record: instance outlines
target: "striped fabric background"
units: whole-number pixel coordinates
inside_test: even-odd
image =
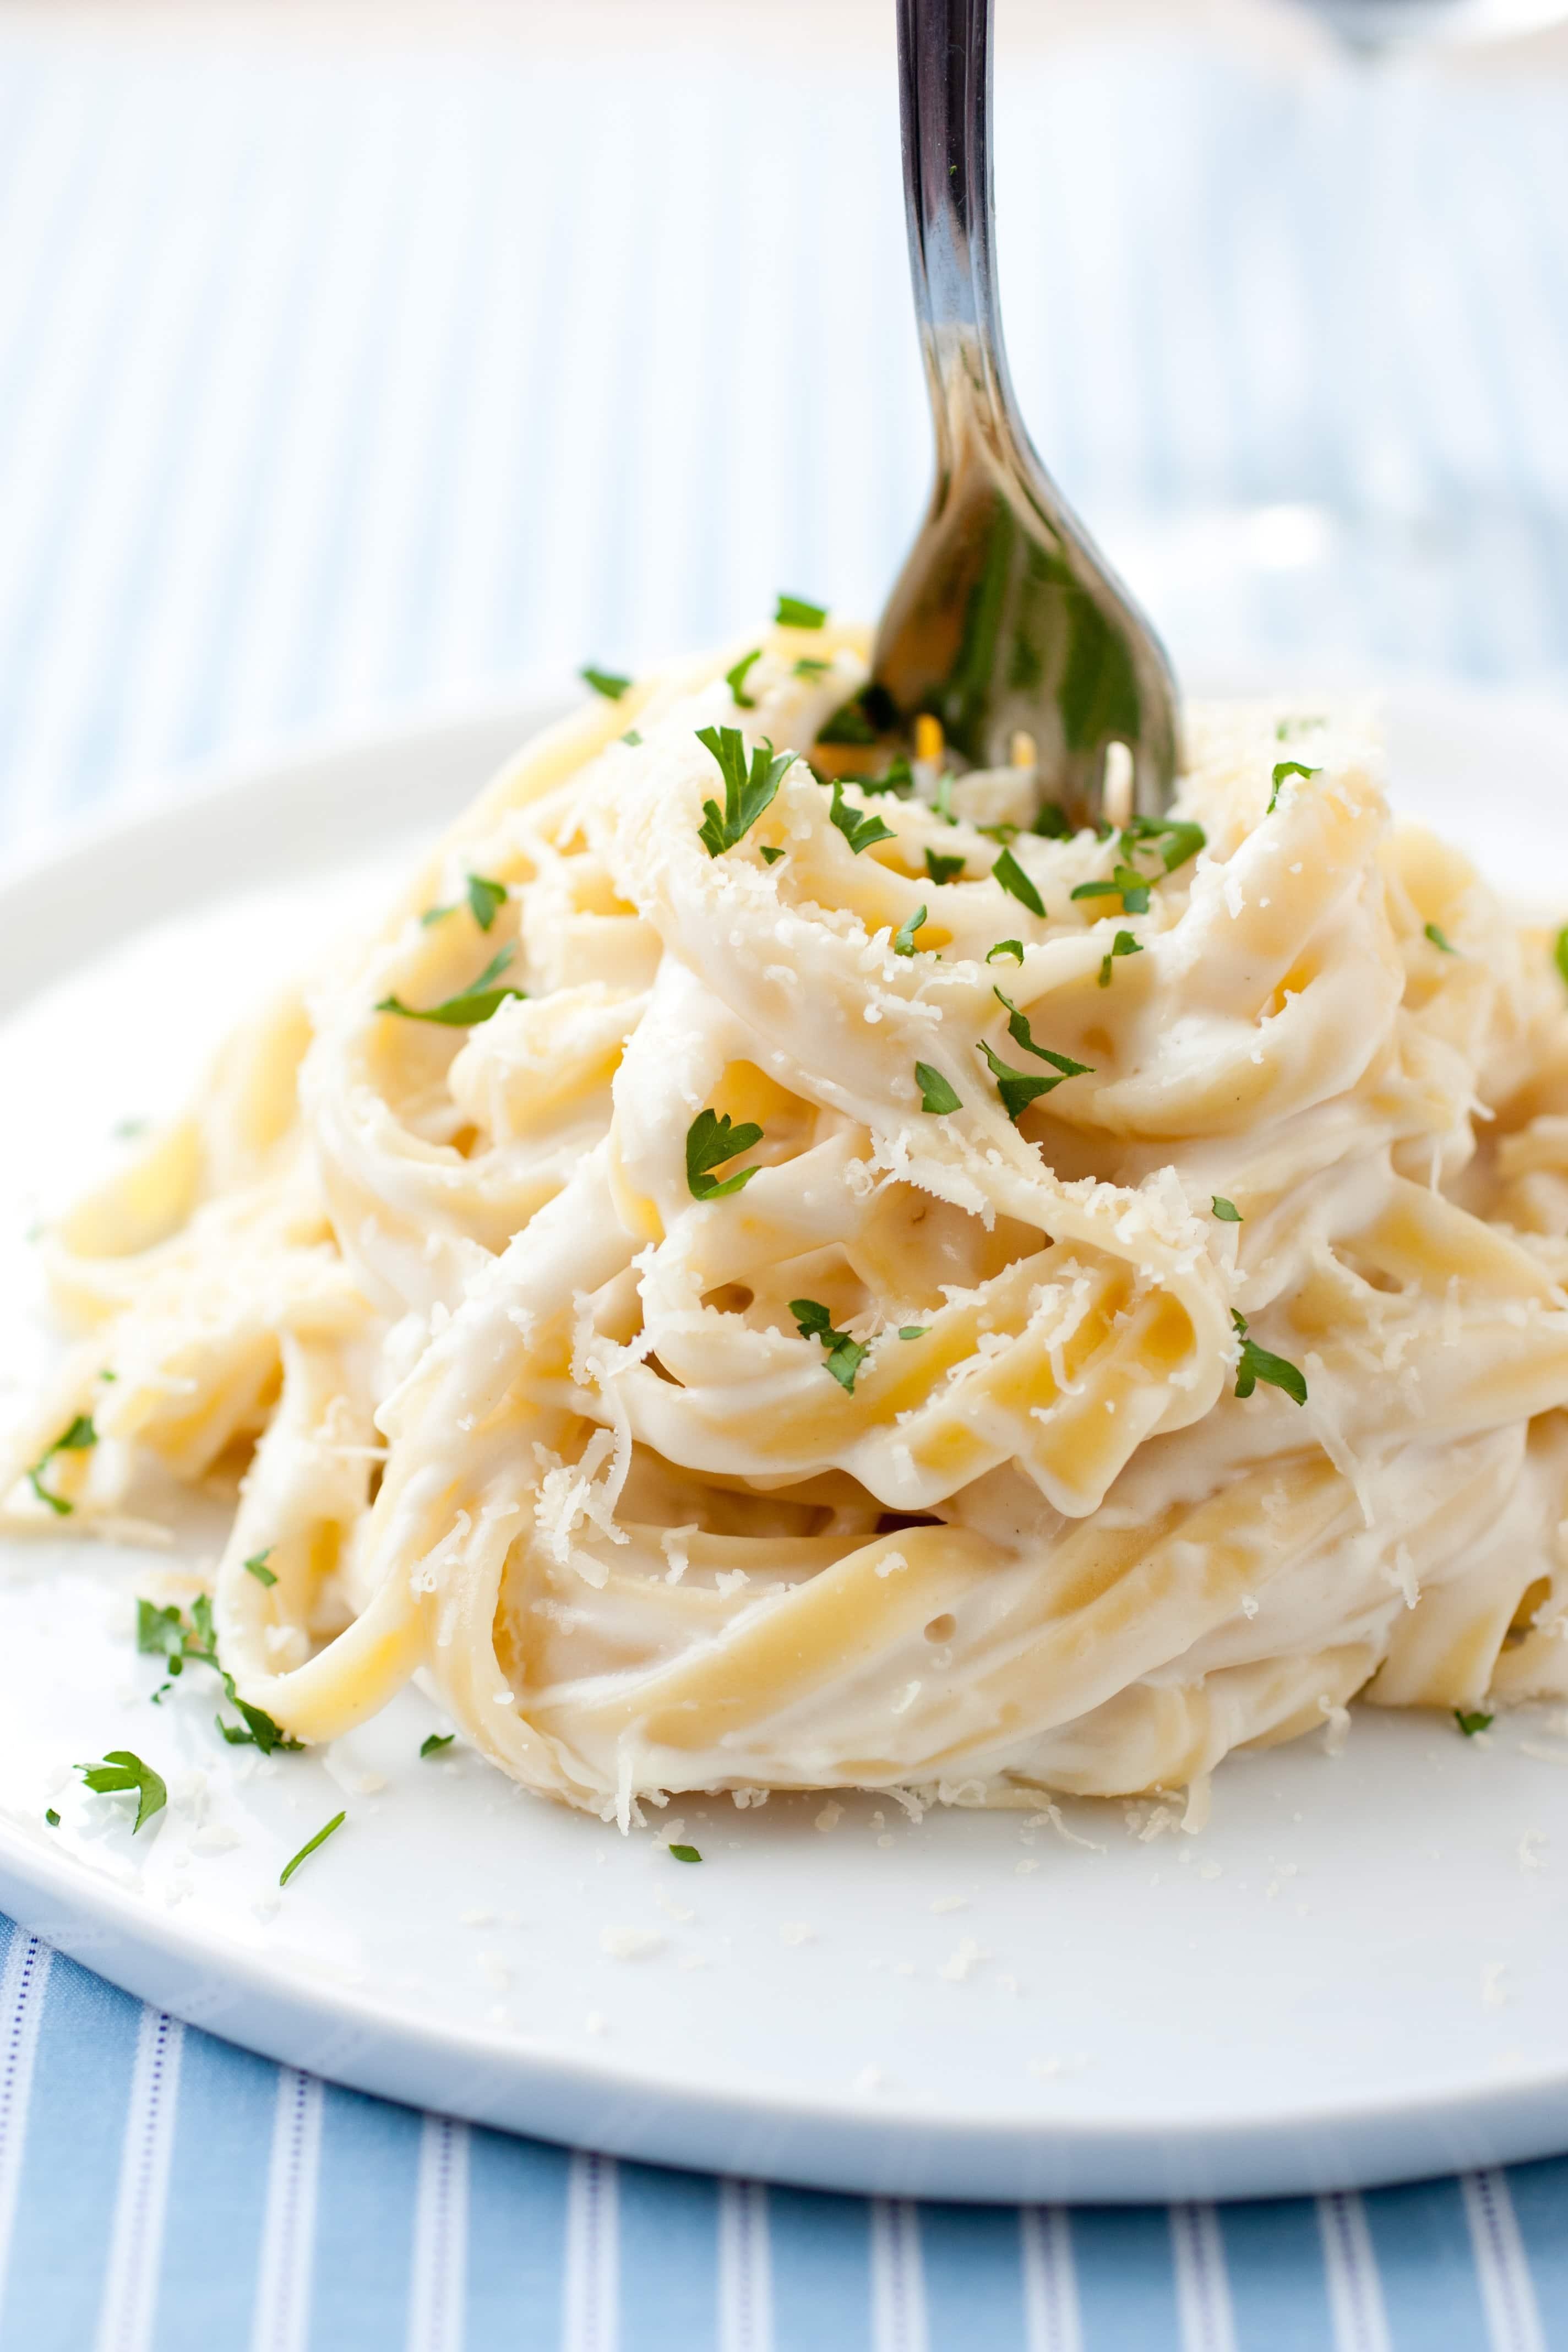
[[[619,664],[745,626],[780,587],[873,609],[924,497],[927,446],[905,286],[890,80],[864,51],[812,40],[783,63],[725,46],[717,6],[704,40],[670,40],[652,9],[638,46],[407,43],[181,29],[0,11],[0,827],[10,843],[164,793],[178,771],[290,736],[468,704],[595,657]],[[416,2116],[282,2071],[154,2014],[0,1925],[0,2352],[1545,2352],[1568,2343],[1568,2161],[1319,2202],[1113,2212],[920,2208],[669,2175]],[[1038,440],[1073,498],[1107,527],[1183,657],[1209,664],[1355,656],[1540,686],[1568,672],[1568,159],[1563,82],[1498,73],[1371,89],[1325,64],[1289,71],[1172,31],[1003,61],[999,129],[1004,278],[1016,373]],[[1404,496],[1455,519],[1462,563],[1441,548],[1407,594],[1377,562],[1323,584],[1276,567],[1243,583],[1172,562],[1166,526],[1216,509],[1274,508],[1258,545],[1287,548],[1302,503],[1344,499],[1367,469],[1368,320]],[[1410,190],[1369,272],[1363,232],[1381,155]]]

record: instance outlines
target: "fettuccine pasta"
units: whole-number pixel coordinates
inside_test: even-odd
[[[1,1470],[12,1523],[76,1530],[110,1523],[170,1476],[237,1496],[213,1598],[217,1649],[239,1697],[307,1744],[345,1733],[417,1675],[468,1742],[519,1782],[615,1819],[676,1790],[900,1787],[977,1803],[1181,1788],[1227,1753],[1339,1722],[1349,1699],[1450,1709],[1568,1691],[1568,1002],[1545,935],[1520,927],[1457,852],[1386,812],[1376,739],[1363,723],[1238,706],[1196,711],[1173,820],[1107,834],[1038,831],[1027,767],[957,779],[833,741],[867,675],[859,632],[785,628],[597,700],[524,750],[445,839],[378,929],[233,1038],[193,1110],[61,1222],[47,1246],[57,1300],[82,1336]]]

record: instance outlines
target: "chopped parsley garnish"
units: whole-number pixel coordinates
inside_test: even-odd
[[[70,1516],[75,1507],[68,1500],[51,1492],[43,1483],[43,1475],[51,1460],[58,1454],[87,1451],[97,1444],[97,1433],[91,1417],[78,1414],[64,1433],[50,1444],[26,1473],[28,1483],[38,1499],[58,1516]]]
[[[914,1066],[914,1074],[921,1094],[921,1111],[934,1115],[947,1115],[962,1108],[962,1101],[945,1076],[931,1066],[917,1060]]]
[[[414,1020],[457,1027],[477,1026],[489,1019],[507,998],[525,998],[526,992],[513,986],[493,985],[513,957],[515,950],[510,945],[502,947],[467,989],[435,1006],[424,1009],[409,1007],[395,994],[379,1001],[374,1009]]]
[[[1089,881],[1073,888],[1069,895],[1073,902],[1105,897],[1120,897],[1123,914],[1137,914],[1147,912],[1150,902],[1151,883],[1125,864],[1118,860],[1113,868],[1112,879]]]
[[[960,820],[952,808],[952,793],[955,777],[951,772],[942,774],[937,783],[931,805],[934,814],[949,825],[955,827]]]
[[[1029,1021],[999,989],[993,992],[1009,1013],[1008,1034],[1020,1047],[1051,1065],[1055,1075],[1046,1078],[1010,1068],[982,1041],[980,1046],[997,1086],[997,1091],[1012,1122],[1016,1125],[1023,1109],[1071,1076],[1092,1074],[1091,1068],[1034,1043]]]
[[[82,1774],[87,1788],[98,1793],[136,1792],[138,1803],[132,1835],[167,1803],[167,1790],[163,1780],[131,1750],[108,1750],[101,1764],[79,1764],[74,1768]]]
[[[1232,1202],[1223,1196],[1212,1196],[1212,1214],[1220,1222],[1237,1223],[1245,1221]]]
[[[1121,829],[1120,846],[1130,857],[1137,846],[1147,845],[1160,855],[1166,876],[1173,873],[1204,848],[1207,838],[1202,826],[1191,820],[1160,819],[1133,815]]]
[[[1273,766],[1271,793],[1265,814],[1273,814],[1277,803],[1279,790],[1285,780],[1292,775],[1306,779],[1321,772],[1321,768],[1306,765],[1295,761],[1283,761]]]
[[[891,941],[893,953],[902,956],[911,956],[916,952],[915,942],[916,935],[928,919],[928,909],[922,903],[894,933]]]
[[[788,1302],[802,1338],[819,1339],[826,1353],[826,1369],[847,1393],[853,1394],[856,1374],[868,1349],[833,1327],[828,1309],[817,1301],[803,1298]]]
[[[857,779],[863,795],[869,796],[889,793],[907,800],[914,790],[913,772],[908,757],[900,751],[894,754],[886,772],[880,778]]]
[[[1002,822],[992,824],[976,824],[975,829],[978,834],[1005,846],[1017,837],[1023,828],[1015,824]]]
[[[594,691],[608,699],[616,700],[622,698],[633,682],[630,677],[603,670],[592,665],[585,665],[579,674]]]
[[[1277,722],[1275,730],[1276,740],[1289,740],[1299,730],[1318,730],[1322,728],[1326,722],[1320,715],[1303,716],[1287,716]]]
[[[1071,1076],[1093,1074],[1091,1066],[1084,1066],[1068,1057],[1038,1045],[1033,1041],[1030,1022],[998,988],[994,988],[994,994],[1009,1013],[1008,1033],[1014,1043],[1048,1064],[1059,1074],[1058,1079]]]
[[[803,656],[794,663],[794,674],[805,679],[813,680],[821,677],[832,667],[831,663],[824,658]]]
[[[59,1826],[61,1817],[57,1810],[50,1808],[47,1810],[44,1817],[47,1825],[54,1827]]]
[[[279,1875],[279,1886],[286,1885],[291,1876],[304,1860],[322,1844],[346,1820],[346,1811],[341,1810],[287,1863]]]
[[[997,942],[987,951],[984,961],[988,964],[1002,957],[1009,958],[1021,965],[1024,959],[1024,949],[1021,941],[1016,940],[1005,940]]]
[[[821,744],[863,747],[872,745],[877,741],[877,731],[866,713],[861,698],[856,696],[843,705],[819,729],[816,740]]]
[[[467,895],[469,908],[479,929],[485,932],[489,929],[500,907],[506,902],[508,892],[507,885],[470,873],[467,878]]]
[[[701,1863],[702,1857],[697,1847],[685,1843],[672,1843],[666,1849],[671,1857],[683,1864],[690,1864]]]
[[[700,1202],[737,1194],[758,1171],[754,1165],[718,1181],[709,1172],[761,1141],[764,1130],[758,1125],[748,1122],[733,1127],[727,1113],[720,1117],[709,1107],[700,1111],[687,1132],[686,1162],[689,1192]]]
[[[755,699],[744,690],[747,675],[752,667],[762,656],[763,648],[758,646],[743,656],[724,676],[736,705],[743,709],[756,708]]]
[[[619,739],[622,743],[631,747],[640,747],[644,740],[638,730],[632,729],[626,731]]]
[[[910,1341],[926,1335],[931,1327],[912,1326],[899,1327],[898,1337],[902,1341]]]
[[[944,856],[935,852],[928,846],[924,852],[924,860],[928,877],[939,887],[947,883],[963,874],[965,859],[962,855]]]
[[[782,847],[766,845],[760,845],[759,853],[764,863],[771,866],[783,858],[787,852]]]
[[[187,1662],[208,1664],[220,1677],[227,1701],[237,1708],[243,1721],[238,1725],[226,1724],[220,1716],[214,1719],[222,1737],[229,1745],[254,1745],[266,1756],[277,1750],[299,1751],[304,1743],[288,1736],[269,1715],[238,1697],[233,1677],[222,1665],[217,1654],[211,1599],[201,1593],[193,1601],[188,1624],[177,1605],[161,1608],[142,1598],[137,1601],[137,1649],[142,1654],[163,1656],[170,1678],[178,1678]]]
[[[1307,1383],[1300,1369],[1289,1361],[1268,1351],[1247,1337],[1247,1320],[1233,1308],[1232,1320],[1237,1335],[1243,1342],[1237,1371],[1235,1393],[1241,1400],[1250,1396],[1259,1380],[1279,1389],[1303,1407],[1308,1398]]]
[[[1441,927],[1435,922],[1428,922],[1424,926],[1426,938],[1442,952],[1451,955],[1458,953],[1446,936]]]
[[[698,834],[712,858],[737,844],[773,801],[795,755],[788,751],[775,755],[768,740],[751,753],[749,773],[743,740],[739,729],[710,727],[697,731],[697,739],[714,757],[724,781],[725,801],[722,816],[714,800],[704,802],[704,820]]]
[[[418,1753],[422,1760],[445,1750],[454,1742],[455,1734],[438,1735],[432,1733],[422,1741]]]
[[[458,910],[455,901],[433,906],[423,912],[418,919],[422,928],[428,928],[449,917]]]
[[[894,831],[878,814],[858,814],[844,802],[842,782],[835,780],[829,819],[846,839],[853,854],[858,856],[878,842],[895,838]]]
[[[243,1564],[245,1570],[262,1585],[268,1588],[275,1586],[279,1580],[277,1575],[267,1566],[271,1546],[262,1551],[246,1559]]]
[[[1062,1080],[1058,1077],[1040,1077],[1015,1070],[1002,1061],[983,1040],[979,1045],[995,1081],[999,1096],[1010,1119],[1016,1126],[1023,1110],[1040,1096],[1048,1092]]]
[[[1047,800],[1042,805],[1029,829],[1037,835],[1048,838],[1066,839],[1072,837],[1073,829],[1065,811],[1059,803]]]
[[[1037,887],[1014,856],[1010,848],[1005,848],[991,870],[992,878],[1036,916],[1043,918],[1046,910]]]
[[[1099,985],[1102,988],[1109,987],[1111,982],[1113,960],[1144,951],[1142,945],[1127,929],[1117,931],[1110,949],[1102,959],[1099,974]]]
[[[827,618],[827,609],[792,595],[780,593],[777,599],[774,619],[775,625],[807,629],[820,629]]]
[[[1456,1708],[1452,1711],[1457,1724],[1467,1739],[1488,1728],[1495,1719],[1491,1713],[1470,1711]]]

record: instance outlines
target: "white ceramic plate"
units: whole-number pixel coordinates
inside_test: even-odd
[[[1207,1832],[1139,1842],[1116,1806],[1068,1805],[1065,1826],[965,1812],[908,1822],[894,1802],[778,1801],[757,1811],[710,1801],[677,1807],[701,1867],[530,1798],[466,1756],[420,1762],[418,1742],[437,1721],[417,1691],[330,1752],[265,1761],[217,1740],[211,1676],[196,1669],[155,1709],[153,1664],[132,1651],[132,1595],[149,1556],[64,1538],[10,1544],[0,1556],[0,1900],[19,1920],[134,1992],[266,2053],[385,2095],[637,2157],[847,2188],[972,2198],[1133,2200],[1296,2191],[1521,2158],[1568,2144],[1568,2013],[1560,1996],[1568,1925],[1568,1727],[1540,1709],[1468,1743],[1446,1719],[1362,1714],[1340,1759],[1314,1741],[1223,1767]],[[0,887],[0,1102],[5,1106],[0,1229],[5,1377],[30,1381],[47,1349],[24,1228],[105,1162],[118,1121],[172,1110],[230,1016],[367,899],[399,845],[459,806],[504,750],[548,713],[537,707],[276,768],[100,836]],[[1481,851],[1500,881],[1568,898],[1568,716],[1426,689],[1391,707],[1403,797]],[[87,1796],[69,1766],[118,1745],[143,1753],[168,1779],[171,1804],[137,1839],[119,1801]],[[348,1825],[279,1894],[279,1867],[340,1806]],[[184,1551],[212,1554],[217,1530],[193,1516]]]

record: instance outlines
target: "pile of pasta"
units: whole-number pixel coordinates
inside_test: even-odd
[[[1024,770],[962,778],[817,742],[867,677],[861,632],[787,628],[602,697],[526,748],[439,845],[381,927],[232,1038],[193,1110],[61,1222],[47,1244],[57,1299],[82,1336],[3,1469],[13,1526],[108,1528],[169,1475],[236,1499],[213,1599],[218,1653],[240,1696],[303,1743],[342,1735],[417,1675],[473,1748],[527,1787],[625,1822],[668,1791],[858,1787],[994,1803],[1190,1786],[1232,1748],[1287,1740],[1365,1700],[1449,1709],[1568,1691],[1568,1001],[1548,936],[1516,924],[1461,855],[1387,811],[1368,724],[1246,705],[1195,711],[1173,821],[1051,837]]]

